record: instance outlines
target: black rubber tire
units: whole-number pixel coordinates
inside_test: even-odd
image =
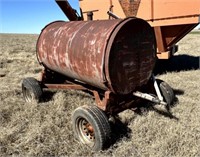
[[[75,135],[78,140],[84,144],[88,145],[94,151],[99,151],[109,147],[110,143],[111,134],[111,130],[109,122],[107,117],[103,111],[96,106],[82,106],[80,107],[79,107],[73,112],[72,119],[73,128]],[[91,131],[88,129],[90,126]],[[92,126],[92,130],[91,128]]]
[[[170,85],[165,82],[161,80],[157,79],[156,80],[159,86],[160,90],[165,102],[167,103],[168,107],[171,107],[173,104],[175,96],[174,93],[173,89],[169,86]]]
[[[40,85],[40,84],[35,78],[29,77],[30,78],[25,78],[22,82],[22,90],[23,96],[26,102],[35,102],[39,103],[41,100],[43,93],[43,91]]]

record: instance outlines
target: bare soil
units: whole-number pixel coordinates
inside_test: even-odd
[[[72,90],[64,91],[49,91],[44,94],[48,101],[42,103],[38,105],[34,103],[27,103],[23,100],[21,88],[21,82],[23,78],[30,77],[39,78],[42,67],[38,64],[35,52],[38,35],[1,34],[0,37],[0,156],[18,155],[21,156],[150,156],[154,157],[175,156],[200,156],[200,68],[200,33],[188,34],[179,44],[179,51],[170,61],[164,62],[159,62],[155,70],[158,78],[162,79],[172,86],[176,95],[176,101],[169,114],[159,107],[143,108],[141,115],[130,110],[120,113],[120,120],[113,128],[113,136],[115,140],[110,148],[101,152],[91,152],[87,147],[82,145],[74,138],[74,134],[72,130],[71,115],[74,109],[82,105],[89,105],[94,103],[93,98],[89,95],[82,92]]]

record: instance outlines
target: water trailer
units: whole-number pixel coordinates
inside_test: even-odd
[[[22,90],[24,98],[27,102],[31,102],[35,101],[39,103],[43,97],[43,89],[68,89],[81,90],[89,93],[95,98],[95,104],[80,106],[72,113],[72,122],[75,135],[81,143],[88,145],[92,149],[96,151],[106,149],[109,145],[111,135],[110,118],[127,109],[136,109],[144,102],[150,102],[155,105],[164,105],[168,110],[174,99],[174,93],[172,88],[165,82],[154,78],[153,71],[159,51],[158,36],[155,30],[161,30],[159,32],[166,37],[174,32],[175,37],[172,42],[171,39],[162,37],[163,41],[169,41],[167,49],[174,44],[174,42],[180,39],[179,33],[175,31],[170,32],[171,25],[167,26],[159,26],[155,24],[160,20],[153,22],[156,26],[153,28],[151,22],[137,17],[119,18],[112,9],[111,4],[108,14],[104,14],[111,19],[94,20],[95,11],[91,12],[91,9],[87,12],[88,20],[84,21],[85,16],[78,16],[75,10],[73,10],[67,1],[56,1],[71,21],[67,22],[63,21],[56,21],[49,24],[42,30],[37,42],[37,55],[38,61],[44,68],[41,74],[41,79],[37,80],[34,78],[25,78],[22,82]],[[174,26],[175,30],[184,29],[181,35],[182,36],[197,24],[192,23]],[[125,6],[125,1],[113,1],[118,3]],[[84,6],[87,0],[84,0],[79,2]],[[132,1],[142,5],[142,1]],[[164,19],[173,21],[175,19]],[[132,13],[137,12],[133,9]],[[128,14],[124,9],[124,13]],[[105,16],[102,13],[102,18]]]

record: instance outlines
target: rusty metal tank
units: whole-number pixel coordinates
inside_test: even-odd
[[[128,18],[123,20],[119,19],[113,20],[83,21],[77,21],[69,22],[57,21],[49,24],[42,30],[37,43],[37,53],[38,61],[46,68],[64,75],[68,77],[85,83],[103,90],[108,90],[120,95],[132,93],[136,88],[146,84],[150,77],[155,64],[156,55],[156,43],[153,29],[146,21],[136,18]]]

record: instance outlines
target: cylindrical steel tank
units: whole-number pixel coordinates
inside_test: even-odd
[[[79,80],[88,84],[99,88],[103,90],[109,90],[117,94],[128,94],[135,90],[136,88],[146,84],[149,79],[155,64],[156,45],[154,31],[146,21],[136,18],[128,18],[124,19],[91,21],[85,21],[67,22],[59,21],[51,23],[42,30],[37,43],[37,56],[39,61],[44,67],[52,70],[74,79]]]

